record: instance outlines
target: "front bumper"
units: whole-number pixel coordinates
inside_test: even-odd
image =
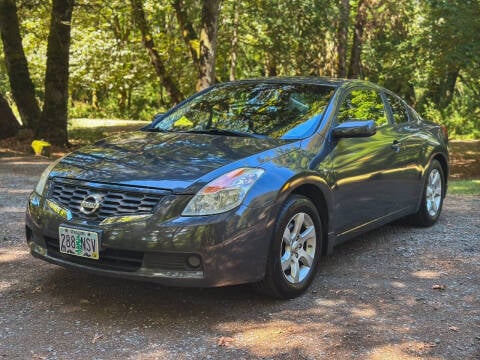
[[[158,282],[166,285],[210,287],[255,282],[261,280],[264,276],[270,242],[270,238],[273,233],[275,206],[267,206],[263,208],[253,208],[242,206],[237,209],[220,215],[196,217],[168,217],[168,211],[158,211],[149,218],[137,221],[105,225],[95,224],[76,219],[67,219],[47,205],[46,200],[34,192],[30,196],[26,216],[26,236],[32,255],[54,264],[102,275]],[[58,248],[58,229],[60,225],[100,232],[100,260],[95,260],[61,253]],[[200,260],[199,266],[192,266],[192,257]],[[177,201],[165,199],[166,207]]]

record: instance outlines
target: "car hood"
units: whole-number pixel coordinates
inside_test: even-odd
[[[189,187],[203,176],[216,169],[246,157],[286,144],[285,140],[214,135],[179,133],[158,133],[138,131],[108,138],[69,154],[60,161],[51,173],[51,177],[74,178],[79,180],[172,190],[176,192],[185,192]]]

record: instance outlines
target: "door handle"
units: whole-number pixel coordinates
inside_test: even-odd
[[[391,147],[395,152],[399,152],[401,149],[401,144],[398,140],[394,140],[391,146]]]

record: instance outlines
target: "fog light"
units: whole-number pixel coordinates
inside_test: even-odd
[[[47,251],[46,249],[39,245],[33,242],[30,242],[29,246],[32,251],[44,256],[46,255]]]
[[[187,257],[187,262],[188,266],[192,267],[193,268],[197,268],[200,266],[201,262],[201,260],[199,256],[197,255],[191,255]]]

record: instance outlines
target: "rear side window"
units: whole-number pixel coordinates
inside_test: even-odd
[[[396,97],[389,94],[385,94],[387,98],[391,108],[393,116],[394,122],[397,124],[408,122],[409,119],[407,110],[403,103],[397,98]]]
[[[380,95],[377,91],[368,89],[352,90],[346,97],[342,103],[337,118],[337,122],[342,123],[349,120],[374,120],[377,127],[379,127],[388,123],[383,102]]]
[[[422,117],[411,107],[408,107],[408,110],[410,121],[418,123],[423,121]]]

